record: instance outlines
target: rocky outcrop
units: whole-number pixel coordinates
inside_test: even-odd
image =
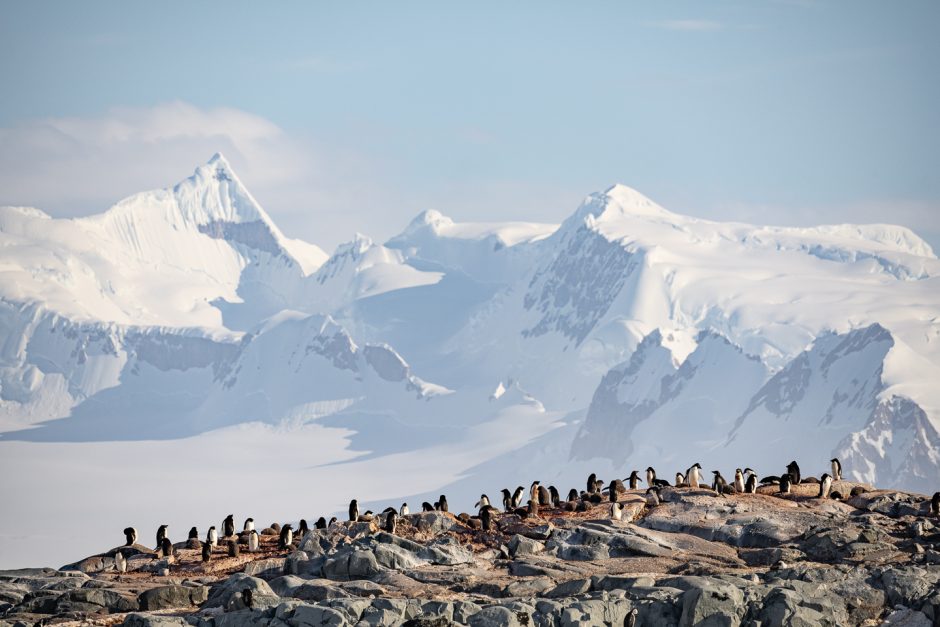
[[[625,520],[611,520],[606,502],[576,513],[543,507],[540,519],[501,514],[493,531],[484,532],[448,513],[434,512],[401,517],[396,534],[379,531],[376,523],[336,523],[328,529],[310,531],[290,549],[279,552],[275,537],[264,536],[259,552],[230,558],[221,547],[205,565],[196,550],[182,548],[170,564],[142,551],[133,557],[156,564],[128,572],[82,565],[107,565],[108,552],[70,566],[71,570],[34,569],[0,572],[0,627],[73,621],[146,627],[196,625],[203,627],[277,626],[488,625],[524,626],[621,625],[635,611],[638,625],[940,625],[940,521],[929,516],[925,496],[867,489],[846,501],[817,500],[815,484],[794,486],[792,495],[742,494],[720,496],[705,489],[665,488],[660,506],[646,506],[640,492],[623,493]],[[841,482],[836,487],[845,494],[858,484]]]

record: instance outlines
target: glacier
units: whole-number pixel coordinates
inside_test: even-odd
[[[894,225],[834,225],[794,228],[715,222],[671,212],[623,184],[590,195],[562,224],[457,222],[436,211],[424,211],[385,244],[359,234],[329,255],[313,244],[285,237],[219,153],[183,181],[165,189],[136,194],[98,215],[58,220],[33,207],[0,207],[0,454],[5,472],[18,478],[1,486],[0,539],[0,568],[37,563],[36,540],[61,537],[73,553],[61,555],[50,545],[37,555],[54,565],[94,551],[125,526],[216,524],[219,513],[249,502],[255,518],[287,519],[339,513],[353,496],[373,508],[407,500],[416,505],[445,491],[454,508],[470,508],[483,484],[490,493],[539,479],[566,489],[591,472],[613,479],[653,464],[665,477],[698,461],[708,470],[750,466],[775,474],[790,459],[798,457],[809,475],[824,472],[830,456],[840,456],[847,476],[887,487],[933,492],[940,477],[940,263],[931,248],[911,230]],[[315,512],[286,511],[298,485],[309,491]],[[69,531],[54,521],[70,511]]]

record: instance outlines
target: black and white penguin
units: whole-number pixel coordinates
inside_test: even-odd
[[[170,540],[166,537],[164,537],[161,542],[160,551],[162,557],[167,558],[171,557],[175,554],[175,550]]]
[[[213,545],[208,542],[202,542],[202,561],[205,563],[209,562],[211,558],[211,550]]]
[[[569,502],[577,501],[579,497],[579,495],[576,489],[572,488],[573,489],[570,489],[566,500]]]
[[[795,460],[787,465],[787,470],[790,477],[790,483],[793,485],[799,485],[802,479],[800,470],[799,466]]]
[[[528,502],[527,516],[533,518],[539,518],[539,506],[537,501],[530,499]]]
[[[549,491],[546,487],[540,485],[538,491],[538,498],[540,505],[545,506],[552,506],[552,500],[551,495]]]
[[[513,498],[511,492],[506,488],[501,489],[502,500],[504,511],[508,512],[513,509]]]
[[[359,518],[359,509],[357,499],[352,499],[349,505],[348,513],[349,517],[349,521],[354,522],[358,522]]]
[[[222,527],[223,527],[223,537],[229,537],[234,536],[235,532],[234,520],[234,516],[231,514],[224,519]]]
[[[653,507],[660,505],[659,491],[660,489],[655,486],[647,489],[646,492],[646,502],[648,506]]]
[[[701,465],[698,463],[694,463],[688,470],[686,474],[687,482],[691,488],[695,489],[699,488],[701,481]]]
[[[621,504],[615,501],[610,505],[610,511],[611,519],[616,520],[622,520],[623,508]]]
[[[940,517],[940,492],[935,492],[932,497],[930,503],[930,510],[931,514],[935,517]]]
[[[780,476],[766,476],[760,479],[758,483],[761,485],[779,484],[780,480]]]
[[[788,473],[781,476],[779,484],[779,488],[778,493],[783,494],[790,494],[791,481],[790,476]]]
[[[434,505],[430,504],[430,503],[426,501],[422,503],[422,511],[425,512],[431,512],[435,511],[435,509]]]
[[[253,518],[248,517],[244,522],[243,529],[244,532],[249,532],[255,529],[255,524]]]
[[[712,485],[712,489],[720,494],[723,494],[727,485],[727,482],[718,470],[712,471],[714,476]]]
[[[124,532],[126,539],[126,546],[130,546],[135,544],[137,540],[137,533],[136,529],[132,527],[124,528]]]
[[[677,472],[675,476],[675,486],[678,487],[687,486],[686,482],[685,477],[681,472]]]
[[[638,612],[638,608],[634,608],[625,616],[623,626],[626,627],[635,627],[636,625]]]
[[[521,504],[524,497],[525,491],[524,486],[518,486],[513,493],[512,498],[512,504],[513,508],[518,508]]]
[[[749,474],[745,483],[745,493],[749,493],[752,494],[756,493],[757,481],[757,477],[755,473]]]
[[[620,494],[621,494],[627,491],[622,481],[616,478],[611,484],[608,489],[609,497],[611,502],[616,502],[618,499]]]
[[[638,476],[638,471],[634,470],[631,473],[628,479],[629,485],[629,490],[638,490],[638,482],[643,480]]]
[[[260,538],[258,533],[254,528],[248,532],[248,548],[249,552],[256,552],[259,550],[260,542]]]
[[[238,557],[240,553],[239,547],[236,541],[230,539],[227,543],[227,551],[229,557]]]
[[[293,542],[293,532],[291,524],[285,524],[280,531],[278,548],[282,550],[290,548]]]
[[[327,527],[327,522],[325,518],[321,516],[315,521],[314,526],[315,529],[326,529]]]
[[[126,573],[127,567],[127,561],[122,552],[121,551],[117,551],[114,556],[115,568],[118,573]]]
[[[211,526],[207,533],[207,543],[212,547],[218,546],[218,534],[215,526]]]
[[[301,519],[298,525],[297,536],[303,537],[309,530],[308,524],[305,519]]]
[[[832,478],[827,472],[821,476],[819,487],[820,486],[819,492],[816,498],[828,498],[830,494],[832,485]]]
[[[851,489],[850,494],[851,497],[855,497],[865,493],[865,489],[861,486],[856,486]]]
[[[198,532],[197,527],[194,526],[190,529],[187,540],[198,539]]]
[[[335,516],[330,518],[327,524],[327,528],[331,527],[333,524],[337,522],[337,518]]]
[[[529,496],[530,494],[530,500],[534,500],[539,501],[539,490],[540,482],[536,480],[531,484],[530,489]]]
[[[548,489],[549,493],[550,501],[551,505],[556,508],[560,507],[560,495],[557,489],[554,485],[550,485]]]
[[[391,534],[395,534],[397,527],[397,519],[398,515],[396,511],[393,510],[386,515],[385,521],[384,530]]]
[[[831,458],[832,481],[842,481],[842,467],[841,463],[838,458]]]
[[[735,472],[734,485],[735,491],[742,494],[745,490],[745,480],[743,472],[740,468],[737,468]]]
[[[595,473],[591,473],[588,477],[586,483],[586,490],[588,494],[594,493],[597,489],[597,478]]]
[[[655,469],[651,466],[646,469],[646,482],[649,488],[655,486],[656,473]]]
[[[479,513],[481,521],[481,529],[486,532],[492,531],[492,516],[493,508],[490,506],[482,507]]]
[[[159,526],[156,535],[156,545],[157,549],[161,549],[163,540],[167,538],[167,533],[168,525],[164,524]]]
[[[446,496],[442,494],[436,504],[436,509],[443,512],[448,512],[448,505],[447,501]]]
[[[486,494],[481,494],[479,501],[473,506],[477,509],[481,509],[479,508],[490,505],[490,500]]]
[[[403,517],[409,515],[410,511],[407,503],[402,503],[402,504],[399,509],[399,516]]]

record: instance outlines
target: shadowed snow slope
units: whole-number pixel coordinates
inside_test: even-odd
[[[833,454],[844,458],[846,476],[882,485],[926,491],[940,470],[940,264],[928,245],[908,229],[883,224],[784,228],[706,221],[673,213],[622,184],[589,196],[562,225],[523,223],[461,224],[434,211],[424,212],[384,245],[360,235],[328,256],[316,246],[285,237],[218,154],[190,177],[168,189],[137,194],[97,216],[62,221],[30,208],[0,207],[0,452],[6,472],[14,463],[22,484],[0,486],[0,499],[22,512],[45,515],[30,502],[57,498],[63,466],[104,454],[115,458],[89,467],[86,499],[106,499],[104,478],[123,471],[145,491],[152,491],[175,441],[192,454],[211,446],[233,447],[186,463],[194,473],[227,454],[244,461],[244,468],[271,463],[268,453],[293,436],[307,443],[285,470],[298,480],[323,478],[324,465],[339,464],[351,483],[322,482],[325,500],[339,505],[353,497],[344,486],[356,486],[360,500],[431,494],[447,484],[454,508],[470,508],[475,476],[504,477],[507,484],[527,484],[537,477],[514,475],[550,465],[559,481],[593,468],[611,477],[654,463],[665,477],[697,461],[728,472],[746,464],[775,475],[793,457],[818,460],[820,472]],[[271,446],[252,450],[249,438],[215,437],[252,424]],[[14,531],[0,538],[0,560],[16,545],[16,521],[1,521]],[[250,491],[271,473],[240,477]],[[384,480],[365,491],[378,472]]]

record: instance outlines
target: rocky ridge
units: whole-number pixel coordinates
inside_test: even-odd
[[[778,495],[776,486],[762,486],[756,494],[719,495],[708,489],[664,488],[658,505],[649,505],[642,491],[621,492],[622,520],[613,520],[608,500],[581,508],[541,508],[537,517],[500,513],[492,531],[482,531],[479,518],[436,511],[401,516],[394,534],[382,530],[381,515],[361,522],[337,522],[324,529],[312,529],[287,549],[279,551],[276,526],[262,530],[260,550],[229,557],[223,541],[205,564],[197,540],[177,544],[170,559],[140,545],[119,547],[58,569],[40,568],[0,572],[0,627],[35,625],[88,625],[236,627],[244,626],[487,625],[518,626],[627,625],[634,616],[637,625],[940,625],[940,521],[931,516],[926,496],[837,481],[833,490],[857,495],[843,500],[817,499],[817,484],[799,484],[790,495]]]

